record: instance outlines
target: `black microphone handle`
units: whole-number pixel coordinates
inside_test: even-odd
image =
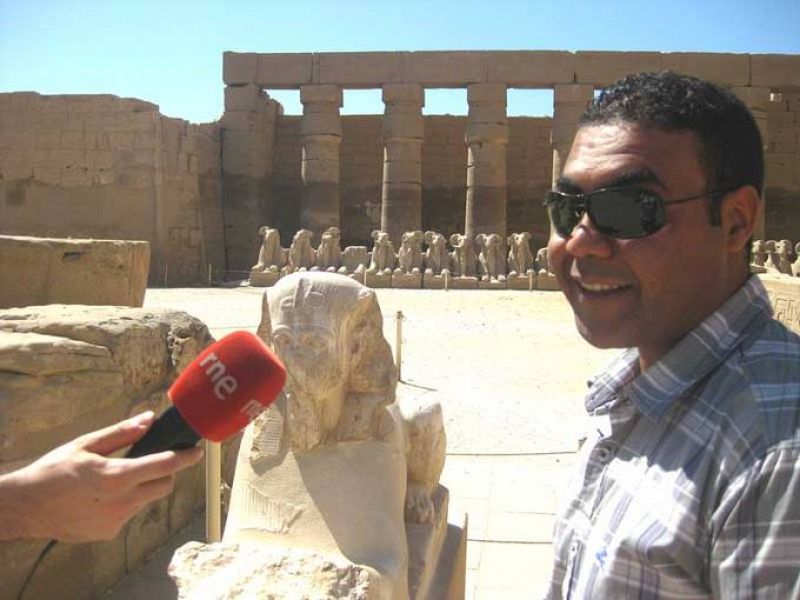
[[[175,406],[173,405],[158,418],[144,436],[132,446],[125,456],[131,458],[142,456],[167,450],[185,449],[194,446],[201,438],[189,425],[183,418]]]

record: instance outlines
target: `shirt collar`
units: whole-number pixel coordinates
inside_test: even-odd
[[[635,348],[627,350],[613,362],[605,372],[592,382],[586,401],[586,408],[589,412],[622,396],[627,396],[647,418],[658,421],[672,404],[688,390],[727,358],[755,328],[759,329],[773,314],[766,290],[757,276],[752,277],[718,309],[687,334],[661,358],[642,374],[639,369],[639,354]]]

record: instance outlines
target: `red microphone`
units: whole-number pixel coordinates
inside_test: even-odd
[[[228,335],[206,348],[178,377],[167,392],[173,405],[159,417],[145,435],[127,452],[126,457],[136,457],[171,449],[187,448],[196,444],[201,438],[219,442],[238,432],[273,402],[283,388],[286,378],[285,368],[278,357],[257,337],[249,332],[238,331]]]

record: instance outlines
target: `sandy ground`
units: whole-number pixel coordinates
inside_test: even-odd
[[[397,393],[422,395],[441,402],[445,417],[448,456],[441,482],[450,490],[450,522],[457,522],[465,512],[469,514],[466,598],[483,600],[535,598],[548,578],[551,561],[550,538],[556,505],[581,434],[584,417],[582,401],[587,379],[609,362],[616,351],[600,351],[587,345],[575,331],[571,309],[559,292],[402,290],[377,291],[384,318],[384,333],[392,348],[396,348],[396,313],[402,310],[402,382]],[[183,310],[203,320],[217,338],[238,328],[254,331],[259,323],[262,288],[237,287],[227,288],[148,289],[144,307],[165,307]],[[172,550],[167,547],[139,573],[129,578],[108,597],[114,600],[148,599],[165,600],[175,597],[174,588],[164,574]],[[197,524],[174,543],[201,536],[202,527]]]

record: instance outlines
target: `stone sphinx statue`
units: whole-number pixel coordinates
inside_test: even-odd
[[[346,269],[342,267],[342,252],[340,244],[341,234],[339,227],[329,227],[322,233],[319,245],[315,252],[316,259],[315,265],[318,269],[330,272],[336,272],[345,273]]]
[[[796,277],[800,277],[800,242],[797,242],[794,247],[795,253],[796,258],[792,264],[792,274]]]
[[[367,272],[390,275],[396,263],[397,257],[395,253],[394,246],[390,238],[388,233],[377,230],[375,230],[370,234],[374,241],[370,264]]]
[[[776,242],[775,249],[777,260],[776,268],[781,274],[792,275],[792,264],[790,258],[792,251],[792,244],[790,240],[786,239],[781,240]]]
[[[423,267],[423,260],[422,245],[424,238],[422,231],[416,231],[404,232],[401,239],[401,245],[398,253],[397,268],[394,273],[420,273]]]
[[[250,284],[257,287],[273,285],[280,278],[281,272],[287,262],[287,250],[281,247],[279,230],[263,225],[257,232],[262,241],[259,252],[258,261],[251,269],[250,276]]]
[[[528,270],[532,270],[534,265],[534,257],[530,248],[531,233],[527,232],[521,233],[513,233],[508,236],[507,243],[509,249],[507,257],[507,265],[509,277],[513,277],[526,274]]]
[[[313,236],[313,232],[306,229],[301,229],[295,233],[289,250],[288,261],[288,272],[294,272],[302,270],[307,270],[314,266],[316,259],[316,254],[311,244],[311,240]]]
[[[780,272],[778,265],[780,261],[777,251],[777,242],[774,240],[766,240],[763,247],[766,255],[766,259],[763,265],[767,273],[779,274]]]
[[[264,271],[278,272],[286,263],[287,257],[287,253],[285,249],[281,247],[280,236],[278,230],[267,226],[262,226],[258,232],[259,236],[262,240],[259,252],[258,261],[252,268],[253,271],[266,272]]]
[[[550,270],[548,258],[548,249],[546,246],[541,248],[537,252],[534,265],[537,270],[537,289],[542,290],[558,290],[559,288],[556,277]]]
[[[453,248],[452,258],[455,274],[460,277],[475,277],[477,273],[478,253],[475,242],[472,238],[466,235],[455,233],[450,236],[450,243]]]
[[[766,272],[765,262],[767,258],[767,256],[763,240],[754,240],[751,245],[751,258],[750,271],[753,273],[762,273]]]
[[[397,267],[394,269],[392,277],[392,287],[411,288],[418,288],[422,287],[424,263],[424,256],[422,250],[422,246],[424,239],[422,231],[416,230],[403,233],[401,237],[401,245],[398,251]]]
[[[479,234],[474,238],[479,248],[479,257],[480,277],[483,282],[496,281],[504,282],[506,279],[506,258],[503,251],[503,238],[494,232],[493,234]]]
[[[425,260],[426,272],[435,275],[441,275],[443,271],[450,269],[450,254],[447,248],[447,239],[440,233],[432,231],[427,231],[424,235],[424,239],[427,246],[425,254]]]
[[[396,264],[397,257],[394,246],[388,233],[378,230],[374,230],[371,235],[374,241],[369,266],[366,271],[364,279],[364,283],[368,286],[373,288],[390,287],[392,280],[392,274]]]
[[[446,490],[438,484],[445,457],[445,437],[440,405],[395,399],[396,373],[391,350],[382,333],[383,321],[375,293],[352,279],[327,272],[303,272],[284,277],[265,293],[258,335],[272,346],[287,368],[288,380],[282,396],[247,428],[242,438],[223,543],[204,547],[228,555],[239,553],[252,563],[260,548],[265,560],[290,562],[302,583],[320,576],[325,560],[335,570],[354,568],[352,579],[368,591],[354,596],[338,582],[337,594],[310,591],[306,597],[381,598],[427,598],[437,568],[446,524]],[[170,571],[188,589],[192,569],[197,569],[198,545],[179,550]],[[410,532],[420,527],[433,531],[419,548]],[[264,597],[268,597],[270,578],[264,575]]]

